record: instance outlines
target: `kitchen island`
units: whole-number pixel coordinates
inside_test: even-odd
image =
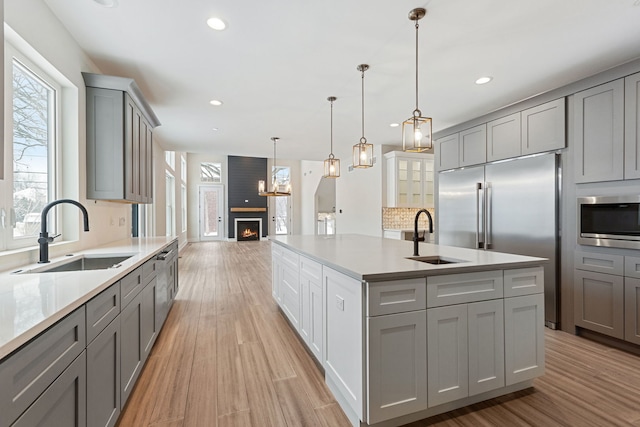
[[[325,371],[325,381],[353,425],[397,426],[532,386],[532,380],[544,373],[544,259],[516,255],[420,243],[420,260],[413,259],[413,242],[358,235],[336,235],[332,236],[277,236],[272,243],[273,296],[292,326]]]

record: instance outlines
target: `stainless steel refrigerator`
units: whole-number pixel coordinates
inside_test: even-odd
[[[557,293],[558,247],[559,154],[548,153],[492,163],[487,165],[440,172],[438,178],[438,202],[436,216],[439,244],[548,258],[545,267],[545,324],[555,330],[558,323],[558,297]]]

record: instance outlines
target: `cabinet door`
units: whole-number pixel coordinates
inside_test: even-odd
[[[11,427],[31,427],[35,426],[44,427],[83,427],[87,425],[86,390],[86,355],[83,351],[73,362],[51,385],[17,420]]]
[[[631,76],[625,77],[625,114],[624,121],[625,125],[624,146],[624,152],[625,162],[624,175],[625,179],[631,179],[640,178],[640,72]]]
[[[282,302],[281,307],[294,328],[299,332],[300,326],[300,306],[301,302],[300,289],[300,284],[298,271],[287,265],[283,265],[281,280]]]
[[[327,267],[323,267],[323,282],[326,295],[326,344],[324,365],[326,382],[334,393],[339,393],[345,402],[360,419],[364,420],[364,403],[363,398],[364,376],[363,355],[364,351],[363,334],[363,285],[361,281],[354,279]]]
[[[147,155],[146,159],[147,165],[146,171],[147,195],[147,203],[153,203],[153,144],[153,131],[151,125],[148,125],[147,130],[147,137],[146,141],[147,145]]]
[[[310,284],[309,303],[308,307],[310,312],[309,315],[310,322],[309,333],[309,339],[308,344],[312,352],[320,363],[324,357],[323,353],[324,347],[323,343],[324,339],[324,306],[322,286],[321,283],[317,283],[313,280]]]
[[[122,199],[124,195],[124,177],[123,128],[123,117],[124,95],[123,91],[86,87],[87,115],[87,151],[86,155],[87,165],[87,199],[106,199],[115,200]]]
[[[507,298],[504,301],[505,351],[505,369],[506,373],[505,384],[508,386],[522,381],[529,380],[544,374],[544,294],[538,294]]]
[[[408,161],[409,165],[409,183],[407,200],[406,205],[408,207],[423,207],[423,163],[421,159],[412,159]]]
[[[140,127],[139,132],[139,165],[138,170],[139,188],[138,201],[141,203],[148,203],[148,193],[147,189],[148,171],[149,164],[147,158],[148,156],[147,151],[148,147],[147,143],[148,131],[148,123],[141,115],[139,123]]]
[[[625,324],[624,328],[625,334],[625,340],[636,344],[640,344],[640,279],[634,278],[624,278],[625,296]]]
[[[141,201],[140,188],[140,148],[141,136],[140,138],[142,116],[138,108],[130,97],[126,94],[125,99],[125,135],[124,146],[125,178],[124,182],[125,186],[125,199],[131,201]]]
[[[459,167],[485,163],[487,160],[487,130],[486,123],[473,128],[460,132],[459,141]]]
[[[142,292],[141,305],[141,323],[140,327],[141,333],[141,345],[143,352],[143,362],[147,358],[149,354],[157,336],[159,322],[157,322],[156,313],[156,304],[157,278],[154,278],[145,288]],[[163,322],[167,314],[168,310],[168,298],[163,311]],[[166,287],[163,291],[167,292]]]
[[[120,318],[118,317],[109,324],[87,348],[87,426],[92,427],[111,427],[115,425],[121,411],[120,388]]]
[[[523,155],[543,152],[566,147],[565,114],[565,99],[561,98],[523,111],[521,112],[522,128],[521,142],[522,146],[521,150]]]
[[[407,159],[403,159],[395,158],[396,166],[396,199],[394,205],[396,207],[407,207],[409,203],[410,197],[411,174],[410,169],[411,162]]]
[[[459,134],[456,133],[437,140],[434,148],[435,158],[435,166],[438,171],[460,167],[459,158]]]
[[[310,330],[311,324],[310,294],[311,278],[303,272],[300,272],[300,288],[299,286],[301,303],[300,310],[300,316],[299,333],[305,343],[309,345]]]
[[[427,409],[427,372],[425,363],[427,349],[426,310],[374,317],[368,318],[368,362],[369,372],[368,395],[368,425],[422,410]]]
[[[101,293],[89,301],[86,305],[86,332],[87,338],[86,342],[89,343],[114,319],[120,314],[120,282],[117,282]]]
[[[492,161],[520,156],[521,152],[521,121],[519,112],[487,123],[487,161]]]
[[[468,304],[469,371],[469,396],[504,387],[505,383],[504,342],[504,312],[503,299],[492,300]]]
[[[624,284],[622,276],[612,275],[580,270],[574,270],[575,325],[583,327],[607,335],[622,339],[624,338]]]
[[[434,161],[433,157],[423,160],[423,203],[421,207],[428,208],[434,208]]]
[[[624,120],[624,80],[621,79],[574,94],[574,153],[575,179],[576,183],[617,180],[623,179],[623,165],[624,142],[623,138]]]
[[[138,294],[130,304],[124,308],[120,315],[121,329],[121,407],[124,407],[129,396],[142,368],[144,356],[142,345],[142,333],[141,329],[142,311],[142,294]]]
[[[281,303],[280,280],[282,265],[281,258],[282,250],[279,245],[272,244],[272,295],[276,302]]]
[[[469,389],[468,382],[469,377],[468,352],[468,333],[467,326],[468,322],[467,305],[457,305],[435,308],[427,310],[427,347],[428,385],[428,406],[433,407],[445,403],[457,400],[468,396]]]

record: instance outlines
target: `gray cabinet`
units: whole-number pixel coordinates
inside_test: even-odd
[[[83,351],[62,373],[15,422],[11,427],[31,427],[35,426],[44,427],[85,427],[87,414],[86,401],[86,355]],[[5,412],[1,418],[5,419]]]
[[[142,326],[142,294],[138,294],[127,306],[123,308],[120,316],[121,328],[121,406],[124,406],[142,369],[144,357]]]
[[[157,281],[155,276],[145,287],[141,294],[141,304],[140,313],[141,317],[140,321],[141,341],[141,346],[143,354],[143,362],[146,360],[157,337],[158,325],[162,324],[168,312],[168,304],[166,310],[162,319],[157,319],[156,312],[156,301]],[[163,320],[160,322],[157,320]]]
[[[624,339],[624,280],[622,276],[582,270],[574,270],[574,277],[575,325],[620,339]]]
[[[565,98],[562,98],[525,110],[521,112],[521,154],[524,155],[548,151],[556,149],[561,149],[566,146],[565,117]]]
[[[459,141],[459,166],[461,167],[485,163],[487,160],[487,127],[485,123],[481,125],[477,126],[460,132]]]
[[[87,347],[87,423],[88,427],[111,427],[115,425],[121,411],[120,383],[121,379],[120,362],[120,318],[116,317]]]
[[[86,346],[85,321],[85,310],[84,305],[63,319],[0,363],[0,415],[0,426],[5,427],[10,425],[28,408],[35,402],[38,398],[71,363],[77,356],[81,354]],[[26,419],[33,419],[33,414]]]
[[[89,301],[86,305],[86,332],[87,338],[86,342],[89,343],[94,340],[102,330],[120,314],[120,282],[117,282]]]
[[[93,199],[125,201],[135,203],[152,203],[153,166],[152,151],[152,129],[160,123],[133,80],[117,77],[83,73],[86,86],[87,130],[87,198]]]
[[[436,141],[434,149],[435,159],[435,167],[437,171],[450,169],[459,167],[459,132],[439,139]]]
[[[545,367],[544,336],[544,293],[536,293],[504,299],[504,347],[505,385],[507,386],[535,378],[544,374]],[[532,293],[535,288],[531,288]]]
[[[640,344],[640,279],[626,277],[624,281],[625,297],[625,340],[636,344]]]
[[[620,79],[574,94],[574,133],[575,175],[576,183],[582,183],[600,181],[620,180],[624,178],[624,163],[623,159],[624,147],[624,80]]]
[[[624,159],[624,171],[625,179],[633,179],[640,178],[640,72],[625,78],[625,131],[624,138],[625,144]]]
[[[487,161],[492,161],[515,157],[521,155],[521,117],[519,112],[487,123]]]

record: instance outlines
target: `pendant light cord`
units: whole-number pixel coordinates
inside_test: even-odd
[[[333,155],[333,100],[330,101],[331,106],[331,110],[330,129],[330,155],[329,157],[331,158],[335,157]]]
[[[418,102],[418,84],[419,78],[418,67],[419,63],[418,58],[419,53],[418,44],[419,39],[418,36],[418,32],[419,24],[417,20],[416,21],[415,25],[416,31],[416,111],[419,111]]]
[[[366,139],[364,135],[364,127],[365,129],[364,122],[365,119],[364,108],[364,68],[361,73],[361,77],[362,97],[362,137],[360,141],[362,144],[366,143]]]

